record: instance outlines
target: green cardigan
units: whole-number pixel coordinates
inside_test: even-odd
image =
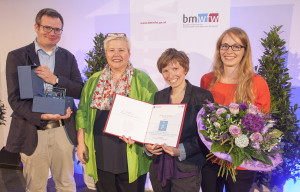
[[[95,157],[94,141],[93,128],[97,109],[90,108],[92,97],[101,73],[101,71],[91,76],[87,82],[86,82],[81,94],[80,103],[79,102],[76,118],[76,130],[85,128],[85,143],[87,147],[88,153],[88,160],[86,164],[86,171],[88,175],[94,178],[95,184],[98,180],[97,173],[97,169]],[[134,182],[139,176],[147,173],[148,172],[151,161],[143,152],[143,146],[140,144],[135,144],[131,145],[127,144],[127,155],[129,178],[129,183]],[[154,99],[154,93],[158,91],[156,86],[148,75],[140,70],[134,69],[134,71],[131,83],[131,91],[129,97],[150,103],[153,103]]]

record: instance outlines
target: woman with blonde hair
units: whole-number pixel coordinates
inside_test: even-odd
[[[151,161],[143,152],[143,144],[127,144],[120,138],[104,133],[103,132],[115,94],[121,94],[141,101],[153,103],[154,94],[157,90],[157,88],[149,76],[145,73],[139,70],[135,69],[129,60],[130,54],[130,45],[129,40],[124,33],[108,33],[104,42],[104,47],[107,60],[107,64],[102,71],[100,71],[91,76],[84,86],[78,108],[76,119],[76,127],[78,131],[77,137],[78,141],[77,152],[78,157],[81,162],[86,164],[86,170],[88,175],[95,179],[97,191],[124,192],[128,191],[137,192],[144,191],[144,187],[146,179],[146,173],[148,172]]]
[[[244,30],[236,27],[233,27],[223,32],[216,44],[216,48],[213,66],[213,71],[204,75],[201,79],[201,87],[205,89],[210,90],[216,103],[229,106],[230,103],[240,101],[245,103],[249,102],[265,112],[269,112],[270,106],[270,94],[268,86],[265,80],[260,76],[253,72],[252,58],[250,42],[248,36]],[[213,159],[206,164],[203,168],[202,187],[203,192],[210,192],[223,191],[224,183],[227,191],[233,192],[249,191],[251,187],[256,174],[256,171],[251,171],[238,167],[237,169],[236,182],[234,182],[230,176],[227,178],[218,177],[219,167],[218,162]]]

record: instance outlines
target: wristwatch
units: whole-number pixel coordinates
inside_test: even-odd
[[[55,87],[58,86],[59,78],[57,76],[56,81],[56,83],[54,85]]]

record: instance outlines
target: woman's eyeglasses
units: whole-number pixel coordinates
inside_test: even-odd
[[[107,34],[106,34],[105,38],[112,37],[126,37],[126,34],[124,33],[109,33]]]
[[[227,51],[231,46],[231,49],[234,51],[239,51],[243,48],[247,48],[245,46],[237,45],[231,45],[225,44],[221,44],[220,49],[221,50]]]

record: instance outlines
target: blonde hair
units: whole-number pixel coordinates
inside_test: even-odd
[[[129,38],[126,36],[121,36],[123,37],[117,36],[108,36],[110,37],[106,37],[104,41],[104,50],[106,51],[108,47],[108,43],[113,40],[122,40],[126,42],[129,53],[130,51],[130,44],[131,46]]]
[[[237,102],[237,100],[241,100],[241,102],[249,102],[254,103],[255,97],[253,90],[253,75],[254,75],[252,62],[252,58],[250,42],[248,36],[245,31],[241,29],[236,27],[232,27],[222,33],[218,40],[216,44],[216,49],[214,58],[213,67],[214,78],[211,83],[209,89],[211,89],[216,83],[220,81],[222,76],[224,73],[224,65],[221,59],[220,51],[220,47],[223,39],[226,34],[231,35],[229,36],[235,35],[241,40],[242,44],[245,48],[244,54],[242,59],[239,65],[238,72],[238,79],[234,94],[233,102]]]

